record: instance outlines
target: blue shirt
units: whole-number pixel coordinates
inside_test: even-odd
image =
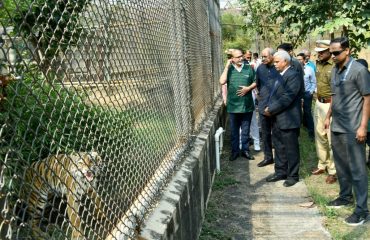
[[[269,97],[274,87],[276,81],[279,80],[283,81],[283,78],[273,65],[262,64],[257,68],[256,75],[256,81],[257,87],[259,94],[258,104],[259,106],[259,112],[262,114],[267,106],[268,105]]]
[[[306,64],[304,67],[304,81],[305,91],[310,93],[311,94],[315,91],[316,87],[316,77],[314,72],[312,68]]]
[[[316,65],[313,63],[315,62],[313,62],[310,60],[309,60],[306,65],[312,68],[315,74],[317,70],[316,68]]]

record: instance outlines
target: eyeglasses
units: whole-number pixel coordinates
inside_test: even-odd
[[[344,50],[345,52],[344,48],[343,50],[330,52],[330,54],[335,55],[333,56],[337,56],[340,55]]]
[[[245,56],[241,55],[240,56],[234,57],[232,58],[240,59],[238,58],[243,58]]]
[[[262,59],[267,58],[269,57],[267,56],[261,56]]]

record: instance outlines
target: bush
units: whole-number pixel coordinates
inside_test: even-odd
[[[75,151],[88,151],[94,149],[101,153],[108,147],[116,142],[120,143],[122,138],[130,134],[130,129],[127,112],[114,110],[107,107],[98,106],[88,103],[88,97],[82,93],[70,88],[68,89],[59,84],[50,84],[36,71],[31,71],[23,76],[23,79],[11,82],[7,87],[7,99],[0,103],[0,134],[1,138],[0,159],[6,170],[5,176],[22,175],[25,167],[52,154],[61,153],[69,153]]]

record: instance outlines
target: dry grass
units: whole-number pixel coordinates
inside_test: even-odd
[[[317,158],[314,143],[308,139],[307,133],[304,129],[301,133],[300,141],[301,151],[301,176],[303,177],[306,184],[311,195],[323,216],[325,217],[324,224],[334,239],[370,239],[370,222],[368,222],[362,226],[354,227],[350,227],[343,222],[345,218],[353,212],[354,206],[336,210],[326,208],[327,203],[335,198],[339,195],[339,187],[338,183],[332,184],[330,185],[325,183],[326,174],[316,176],[310,174],[310,171],[317,166]],[[370,186],[370,175],[369,177],[369,188]],[[368,199],[368,207],[370,203]]]

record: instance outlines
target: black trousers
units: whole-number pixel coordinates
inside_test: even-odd
[[[273,131],[272,136],[275,149],[275,174],[279,176],[285,176],[289,179],[292,179],[299,182],[299,168],[300,160],[299,143],[298,139],[299,135],[299,128],[289,129],[279,129],[276,125],[276,123],[273,123]]]
[[[262,132],[262,141],[263,145],[264,159],[267,160],[273,160],[272,143],[272,119],[269,117],[264,116],[263,114],[259,114]]]
[[[368,175],[366,167],[366,150],[365,143],[359,143],[357,142],[355,133],[345,133],[331,132],[332,145],[333,155],[337,173],[340,189],[339,197],[346,199],[352,198],[352,189],[354,190],[356,201],[356,207],[354,212],[359,215],[368,214],[369,212],[367,205],[368,193]]]

